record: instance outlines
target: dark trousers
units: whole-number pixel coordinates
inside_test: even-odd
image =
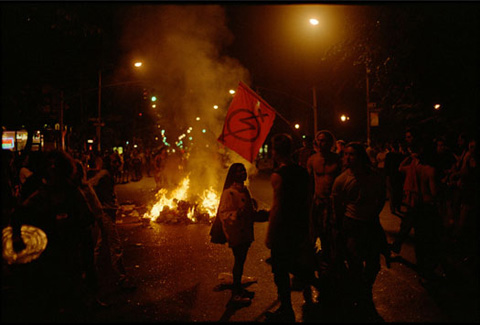
[[[413,208],[411,207],[407,207],[407,209],[401,220],[400,229],[398,233],[396,234],[395,239],[393,246],[397,248],[400,251],[402,245],[409,235],[409,234],[411,230],[414,226],[415,220],[418,219],[419,210],[418,207]]]
[[[442,220],[435,205],[424,203],[419,206],[417,218],[414,219],[414,228],[415,234],[414,238],[415,246],[415,254],[419,273],[426,277],[432,276],[435,268],[441,261],[442,242],[441,238]]]
[[[234,258],[234,264],[232,272],[233,278],[233,294],[239,294],[242,290],[242,286],[241,281],[243,273],[244,266],[249,248],[250,247],[250,243],[244,244],[238,246],[232,247]]]
[[[313,285],[318,288],[320,287],[319,280],[315,277],[314,268],[314,261],[313,248],[307,247],[302,247],[298,249],[291,249],[275,248],[275,247],[271,249],[272,270],[274,277],[274,281],[277,287],[278,298],[280,301],[282,308],[292,308],[291,295],[290,274],[293,274],[304,286],[304,290],[311,285]]]
[[[373,285],[380,268],[381,237],[379,234],[379,228],[376,224],[353,219],[346,216],[343,221],[343,233],[345,241],[345,256],[348,266],[348,271],[353,287],[354,293],[363,296],[370,296]]]

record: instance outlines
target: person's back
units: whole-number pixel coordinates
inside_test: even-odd
[[[96,174],[90,179],[87,181],[91,184],[104,208],[110,208],[117,209],[117,201],[114,187],[115,183],[112,172],[112,168],[111,163],[107,157],[103,160],[99,160],[99,165]]]
[[[282,182],[279,194],[280,203],[279,212],[279,221],[277,230],[279,233],[279,245],[287,245],[291,248],[294,243],[302,242],[308,235],[309,193],[309,176],[306,169],[296,164],[279,167],[275,172],[280,175]]]
[[[292,138],[286,134],[277,134],[272,139],[272,155],[278,166],[271,175],[271,182],[273,190],[273,202],[269,217],[269,221],[266,238],[266,245],[271,251],[271,264],[278,295],[280,306],[275,312],[266,314],[267,320],[272,322],[285,321],[295,322],[295,316],[291,300],[290,273],[299,279],[302,284],[305,299],[311,301],[311,284],[318,286],[314,272],[314,263],[313,246],[309,240],[309,207],[310,203],[309,182],[310,182],[308,172],[302,167],[292,161]]]
[[[401,177],[401,174],[398,169],[400,164],[405,158],[405,157],[400,151],[396,150],[395,151],[391,151],[386,154],[385,159],[384,166],[385,170],[385,174],[387,177],[391,177],[396,178]]]

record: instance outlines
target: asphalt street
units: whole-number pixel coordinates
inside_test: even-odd
[[[226,246],[209,243],[209,226],[205,224],[164,224],[153,222],[147,224],[141,221],[141,217],[154,199],[154,180],[150,177],[143,177],[141,181],[117,185],[116,189],[119,201],[127,209],[117,222],[119,231],[124,241],[126,266],[128,271],[136,280],[139,288],[134,292],[114,296],[111,308],[98,312],[95,319],[114,321],[184,321],[189,322],[236,321],[263,321],[264,312],[277,307],[276,292],[270,266],[265,262],[270,253],[264,244],[267,223],[255,223],[255,240],[250,249],[245,266],[244,276],[255,277],[256,282],[246,284],[255,295],[250,306],[237,309],[229,305],[230,289],[222,285],[218,275],[223,272],[231,272],[233,261],[231,250]],[[433,288],[423,286],[415,270],[415,256],[412,233],[399,254],[387,269],[384,259],[373,289],[373,300],[378,316],[374,321],[395,322],[465,322],[478,321],[478,279],[471,269],[463,266],[461,262],[452,260],[446,273],[450,276],[441,284]],[[325,306],[314,310],[313,315],[303,309],[303,297],[301,292],[293,291],[292,296],[297,322],[348,321],[356,322],[355,316],[331,315]],[[248,184],[253,197],[259,202],[259,207],[269,209],[272,199],[268,173],[260,173],[250,179]],[[387,201],[380,218],[389,240],[400,227],[400,218],[390,213]],[[321,293],[315,291],[318,301],[326,300]]]
[[[278,306],[276,290],[270,265],[266,262],[271,254],[264,244],[267,222],[255,224],[255,240],[249,250],[244,270],[245,281],[244,285],[253,295],[252,304],[244,307],[237,307],[229,303],[231,291],[224,274],[230,273],[233,265],[233,254],[227,246],[210,243],[209,231],[211,225],[204,223],[177,223],[169,224],[146,221],[142,217],[155,201],[155,183],[152,177],[143,177],[140,181],[115,185],[121,209],[117,219],[117,226],[124,249],[124,262],[128,273],[134,280],[137,290],[130,291],[120,290],[107,279],[103,279],[102,299],[109,306],[95,308],[79,318],[65,318],[58,322],[104,322],[113,323],[136,322],[264,322],[266,311],[272,311]],[[374,313],[363,314],[358,310],[344,307],[344,292],[341,287],[334,286],[324,292],[313,291],[317,304],[305,307],[302,292],[292,291],[292,300],[297,322],[333,323],[344,322],[478,322],[478,276],[474,268],[460,258],[450,257],[445,279],[435,286],[424,286],[415,269],[415,258],[412,233],[388,269],[382,256],[381,268],[373,288]],[[269,209],[272,201],[272,193],[268,173],[260,173],[250,179],[248,185],[253,197],[259,202],[259,208]],[[22,289],[21,278],[15,283],[8,280],[18,278],[19,274],[7,273],[2,282],[2,312],[6,312],[2,319],[8,322],[17,320],[23,310],[8,310],[8,295]],[[400,217],[391,214],[387,200],[380,218],[390,242],[400,225]]]

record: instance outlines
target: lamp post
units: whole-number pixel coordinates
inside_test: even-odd
[[[100,155],[101,152],[101,127],[104,125],[101,120],[101,110],[102,88],[102,71],[103,70],[99,69],[98,74],[98,103],[97,108],[98,110],[97,115],[96,126],[97,146],[97,150]],[[134,83],[138,83],[136,81],[132,82],[131,81],[129,82],[122,82],[114,84],[107,85],[106,87],[109,87],[122,85]],[[135,68],[139,68],[142,67],[143,63],[139,61],[138,61],[134,63]]]
[[[313,107],[312,105],[313,112],[314,126],[313,135],[315,136],[318,130],[317,123],[318,123],[317,121],[318,117],[317,116],[318,112],[316,96],[316,88],[314,85],[312,89],[313,95]]]
[[[371,142],[370,128],[371,126],[370,109],[370,105],[369,86],[369,71],[368,64],[369,63],[365,62],[365,66],[366,86],[366,105],[367,111],[366,109],[367,115],[367,146],[370,146]]]
[[[317,126],[318,120],[318,111],[316,93],[316,88],[314,85],[312,88],[313,97],[312,104],[314,124],[313,135],[315,136],[318,130],[318,124]],[[312,26],[316,26],[319,25],[319,20],[315,18],[311,18],[310,17],[309,22]]]
[[[102,73],[100,69],[98,72],[98,115],[96,123],[97,144],[97,151],[100,155],[101,151],[101,104],[102,84]]]
[[[369,89],[369,78],[368,80],[369,70],[367,64],[368,63],[365,63],[365,67],[366,73],[365,72],[366,78],[366,95],[367,115],[367,146],[370,146],[370,108]]]

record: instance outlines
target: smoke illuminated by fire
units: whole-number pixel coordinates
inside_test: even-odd
[[[139,60],[143,62],[141,69],[135,71],[137,77],[142,79],[142,87],[154,92],[158,99],[154,110],[150,111],[150,116],[158,127],[158,132],[165,129],[165,134],[153,132],[150,141],[154,141],[154,148],[163,144],[158,139],[165,135],[171,144],[170,150],[175,149],[174,144],[177,138],[182,137],[185,164],[183,171],[189,176],[180,176],[177,163],[168,157],[164,175],[170,179],[168,189],[177,186],[174,190],[163,189],[157,193],[154,205],[143,217],[159,222],[172,222],[180,218],[194,222],[207,221],[215,216],[220,197],[214,189],[220,189],[228,168],[233,162],[244,162],[250,176],[255,173],[255,166],[219,143],[217,139],[221,132],[232,95],[228,90],[235,89],[241,80],[249,85],[250,73],[238,60],[227,55],[225,50],[232,42],[234,37],[229,29],[225,8],[218,5],[186,5],[140,4],[126,7],[121,17],[122,21],[121,43],[128,60]]]
[[[122,15],[121,43],[128,58],[143,61],[141,69],[135,71],[137,77],[144,79],[143,87],[155,90],[155,94],[158,98],[155,109],[151,115],[158,127],[159,132],[163,129],[173,148],[175,141],[188,130],[192,131],[182,140],[189,157],[184,169],[191,175],[189,187],[192,193],[203,193],[205,189],[221,188],[219,175],[227,174],[225,170],[233,161],[222,160],[226,155],[218,151],[224,150],[217,140],[221,132],[229,103],[232,97],[229,89],[236,89],[240,80],[248,84],[250,80],[249,72],[237,59],[225,55],[225,49],[233,40],[233,35],[228,27],[225,9],[218,5],[188,5],[141,4],[126,7]],[[155,144],[161,146],[161,134],[151,134]],[[227,152],[229,158],[242,161],[234,152]],[[212,109],[214,105],[218,106],[217,110]]]

